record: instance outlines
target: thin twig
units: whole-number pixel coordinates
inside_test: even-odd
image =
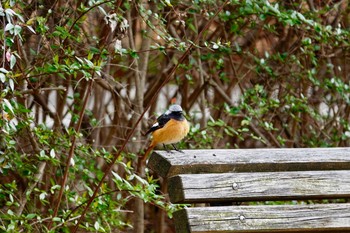
[[[34,182],[27,187],[22,198],[21,197],[20,205],[17,212],[17,215],[21,215],[27,202],[27,196],[29,196],[32,192],[38,183],[41,181],[44,174],[44,171],[47,164],[47,162],[40,162],[38,167],[38,171],[34,176]]]
[[[36,90],[32,89],[25,90],[20,92],[20,94],[32,94],[36,92],[47,91],[66,91],[67,89],[68,88],[61,86],[63,87],[51,87],[41,88]]]
[[[74,134],[72,138],[72,144],[70,148],[66,162],[64,175],[63,176],[63,180],[62,180],[60,189],[57,201],[52,218],[56,217],[58,212],[61,201],[62,199],[64,189],[65,191],[65,187],[68,177],[69,169],[74,153],[75,146],[77,137],[76,138],[76,134]],[[75,133],[79,132],[83,119],[83,117],[92,88],[93,84],[93,78],[89,80],[87,91],[85,93],[83,105],[79,115],[79,119],[77,124],[76,125],[75,129]],[[48,227],[50,231],[53,221],[50,221]]]
[[[27,202],[27,196],[31,195],[32,192],[36,186],[42,179],[47,162],[40,162],[38,167],[38,171],[34,176],[34,182],[28,186],[23,194],[23,195],[19,201],[20,205],[16,213],[17,213],[18,216],[21,215]],[[30,141],[35,153],[39,153],[40,149],[30,128],[27,128],[27,129],[29,136],[29,141]]]

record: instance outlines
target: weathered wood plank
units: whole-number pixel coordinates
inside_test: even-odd
[[[178,174],[201,173],[245,172],[291,171],[314,170],[343,170],[350,169],[350,148],[284,148],[280,149],[247,149],[213,150],[185,150],[184,153],[174,151],[171,153],[164,151],[155,151],[151,156],[148,162],[148,167],[163,177],[170,177]]]
[[[169,178],[168,189],[171,202],[176,203],[201,203],[216,202],[239,201],[284,200],[301,200],[320,199],[325,198],[329,199],[334,198],[350,198],[350,170],[340,170],[338,171],[308,171],[286,172],[270,172],[248,173],[199,174],[184,174]]]
[[[330,204],[308,205],[289,205],[267,206],[236,206],[214,207],[201,207],[184,209],[174,213],[175,225],[177,233],[185,233],[189,232],[196,233],[205,233],[233,232],[242,233],[265,232],[265,233],[284,232],[350,232],[350,203],[346,204]]]

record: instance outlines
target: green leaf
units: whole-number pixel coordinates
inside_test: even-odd
[[[22,30],[21,26],[17,25],[15,25],[14,30],[14,35],[19,35]]]
[[[56,222],[60,222],[61,220],[62,219],[58,217],[54,217],[52,220]]]
[[[6,80],[6,77],[4,73],[0,73],[0,80],[3,84]]]
[[[116,178],[117,181],[122,181],[123,179],[119,176],[120,175],[112,171],[112,175]]]
[[[100,225],[98,221],[97,220],[94,224],[94,228],[98,231],[100,227]]]
[[[12,54],[11,53],[10,62],[10,68],[13,69],[13,68],[16,63],[16,57]]]
[[[0,72],[6,74],[9,72],[10,71],[8,71],[4,68],[0,68]]]
[[[42,192],[39,196],[40,201],[41,200],[44,200],[47,195],[47,193],[46,192]]]
[[[10,112],[14,114],[14,110],[11,104],[7,99],[3,99],[3,101],[5,105],[9,110]]]
[[[37,216],[36,214],[32,213],[30,215],[29,213],[26,217],[26,219],[32,219]]]
[[[14,202],[14,198],[13,198],[12,194],[9,194],[9,198],[12,203]]]
[[[56,156],[55,151],[56,150],[52,149],[51,148],[50,153],[51,158],[55,158]]]
[[[229,109],[229,113],[232,115],[236,115],[240,112],[240,108],[238,107],[232,107]]]
[[[10,31],[11,32],[14,28],[15,27],[12,23],[8,23],[5,27],[4,31],[5,30],[6,31]]]
[[[54,63],[58,64],[59,62],[59,56],[56,54],[53,58]]]
[[[13,79],[10,79],[8,80],[9,84],[11,90],[14,91],[14,83]]]

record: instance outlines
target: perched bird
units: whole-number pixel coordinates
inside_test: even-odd
[[[149,154],[155,146],[162,143],[164,147],[167,151],[166,145],[171,144],[175,150],[179,151],[174,144],[180,141],[188,134],[189,130],[189,125],[183,114],[183,111],[180,105],[175,104],[170,106],[168,110],[165,113],[158,117],[156,123],[147,131],[145,135],[152,133],[152,140],[149,146],[144,155],[143,160],[146,160]]]

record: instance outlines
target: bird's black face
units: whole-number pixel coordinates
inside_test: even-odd
[[[170,118],[181,121],[182,120],[184,119],[183,112],[181,111],[174,111],[170,113],[169,116]]]

